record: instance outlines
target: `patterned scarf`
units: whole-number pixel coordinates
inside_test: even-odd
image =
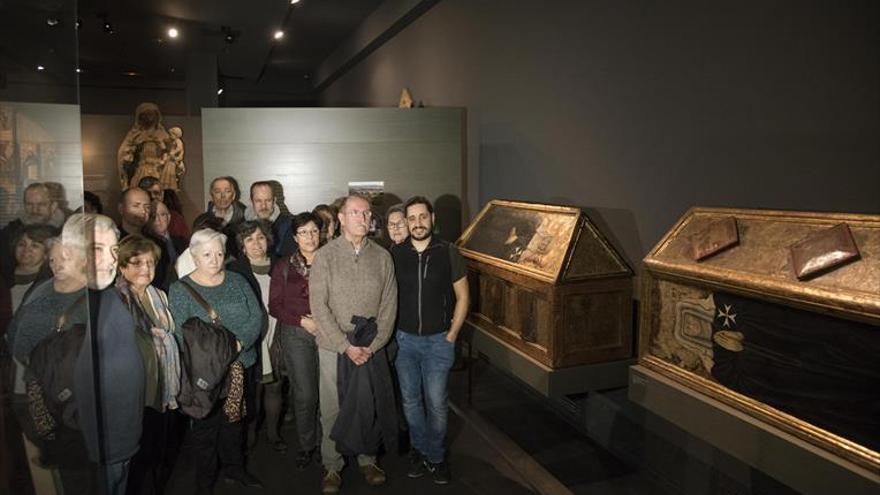
[[[176,398],[180,389],[181,364],[178,344],[173,335],[174,323],[168,305],[167,298],[162,291],[152,286],[147,286],[146,297],[143,301],[134,294],[124,277],[118,276],[116,285],[126,302],[136,322],[143,328],[149,328],[153,346],[157,356],[159,371],[161,402],[163,409],[178,409]],[[149,304],[149,311],[143,306]]]

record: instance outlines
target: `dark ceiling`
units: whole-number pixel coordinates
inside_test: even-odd
[[[20,83],[50,80],[55,83],[75,85],[75,67],[81,68],[79,83],[85,87],[184,86],[191,59],[196,58],[216,60],[220,82],[237,81],[255,90],[286,91],[307,94],[312,86],[311,75],[320,63],[380,4],[382,0],[302,0],[292,6],[289,0],[51,0],[0,0],[0,78]],[[171,26],[179,29],[178,39],[170,39],[166,33]],[[273,33],[281,28],[286,34],[281,40],[273,40]],[[105,32],[105,22],[112,26],[113,33]],[[46,69],[36,74],[36,65],[44,65]],[[49,19],[58,19],[58,25],[49,26]],[[78,18],[80,22],[79,30],[74,27]]]

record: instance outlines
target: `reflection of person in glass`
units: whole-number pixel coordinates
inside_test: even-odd
[[[181,417],[174,410],[178,408],[176,399],[180,386],[180,366],[178,345],[173,335],[174,323],[169,308],[166,293],[152,285],[160,252],[159,247],[151,240],[139,235],[130,235],[119,242],[118,259],[120,275],[117,279],[116,288],[134,318],[136,325],[135,337],[144,364],[145,378],[145,403],[142,440],[139,451],[131,461],[130,484],[138,487],[148,484],[157,493],[161,493],[173,467],[182,430]]]
[[[74,214],[65,224],[62,235],[65,246],[71,238],[89,257],[86,269],[87,275],[89,312],[90,322],[75,370],[75,396],[81,430],[88,450],[88,458],[98,465],[98,482],[103,493],[124,494],[127,485],[130,460],[138,450],[142,427],[145,391],[144,365],[136,340],[135,322],[127,306],[112,285],[116,275],[118,234],[115,224],[109,217],[93,214]]]
[[[13,409],[21,425],[32,424],[28,404],[25,366],[29,364],[31,351],[53,331],[62,312],[66,314],[66,322],[61,331],[86,322],[87,309],[82,298],[86,284],[85,270],[86,262],[85,252],[79,243],[72,242],[69,234],[66,245],[56,238],[48,241],[49,264],[54,274],[51,279],[38,283],[28,292],[9,326],[7,336],[16,364],[13,400]],[[73,417],[64,417],[53,431],[54,438],[50,443],[35,435],[32,429],[25,429],[24,443],[31,463],[31,472],[35,478],[59,478],[61,486],[57,488],[69,493],[92,493],[94,486],[91,471],[85,451],[85,446]],[[57,467],[57,475],[53,475],[35,463],[35,458],[47,460],[50,456],[51,464]],[[37,444],[43,450],[37,455]]]
[[[30,225],[25,227],[13,241],[15,262],[14,275],[10,289],[11,293],[13,312],[17,308],[27,291],[38,282],[49,277],[47,262],[47,241],[53,236],[55,229],[45,225]]]
[[[65,220],[64,213],[58,208],[58,204],[52,198],[50,189],[44,183],[33,183],[25,188],[23,196],[23,210],[20,217],[8,223],[0,232],[0,269],[5,280],[9,281],[14,278],[14,261],[13,242],[25,227],[29,225],[43,225],[57,229],[61,227]]]

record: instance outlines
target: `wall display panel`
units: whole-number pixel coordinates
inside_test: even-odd
[[[692,208],[645,258],[641,290],[640,363],[698,392],[736,408],[761,421],[865,468],[880,470],[880,333],[880,216],[729,209]]]
[[[82,204],[82,183],[83,179],[80,134],[80,115],[78,105],[11,102],[0,102],[0,187],[3,191],[0,207],[0,225],[4,225],[21,215],[23,190],[27,185],[36,182],[48,182],[52,184],[53,194],[60,207],[73,210]]]
[[[460,218],[464,193],[463,132],[463,110],[442,108],[408,110],[389,108],[359,109],[272,109],[238,108],[206,109],[202,113],[202,126],[205,198],[212,177],[227,175],[237,178],[242,188],[243,202],[247,203],[248,185],[259,180],[278,180],[283,187],[287,207],[293,212],[308,210],[321,203],[328,203],[348,193],[350,181],[384,181],[383,203],[375,208],[380,211],[415,194],[424,195],[437,203],[438,224],[446,217]],[[460,232],[441,232],[441,236],[455,239]]]
[[[632,270],[591,221],[579,208],[497,200],[492,200],[479,214],[457,242],[467,262],[472,304],[468,323],[552,369],[627,359],[632,355]]]

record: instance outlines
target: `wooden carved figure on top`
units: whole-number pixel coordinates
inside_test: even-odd
[[[117,161],[120,177],[120,183],[123,190],[137,185],[141,178],[146,176],[161,177],[166,153],[170,143],[171,136],[162,124],[161,114],[157,105],[153,103],[140,103],[136,109],[134,123],[118,149]]]
[[[173,127],[168,130],[170,135],[168,151],[163,157],[163,163],[160,176],[159,176],[163,189],[179,190],[179,183],[186,170],[184,162],[184,144],[182,140],[183,130],[179,127]]]

